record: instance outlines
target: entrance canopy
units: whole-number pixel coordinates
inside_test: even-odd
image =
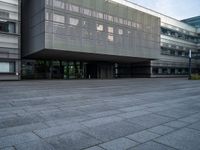
[[[110,55],[106,55],[90,53],[73,52],[60,50],[51,50],[47,49],[49,50],[42,50],[33,54],[32,54],[24,58],[31,59],[43,59],[60,60],[67,60],[90,61],[99,61],[114,62],[131,63],[140,62],[149,61],[153,59],[140,58],[132,57],[127,56],[127,57],[122,56]]]

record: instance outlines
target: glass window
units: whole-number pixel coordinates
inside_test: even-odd
[[[98,13],[98,17],[99,19],[103,19],[103,13]]]
[[[9,19],[18,20],[19,18],[18,19],[18,14],[13,12],[8,12],[4,10],[0,10],[0,17],[2,18]]]
[[[46,12],[45,15],[45,19],[48,20],[49,20],[50,16],[49,18],[49,12]]]
[[[114,17],[114,22],[116,23],[120,22],[118,20],[118,17]]]
[[[178,56],[182,56],[183,51],[182,53],[182,51],[178,51]]]
[[[55,7],[65,9],[65,3],[59,0],[54,0],[54,5]]]
[[[159,68],[158,70],[158,74],[162,74],[162,68]]]
[[[123,19],[121,18],[119,18],[119,23],[122,24],[123,24]]]
[[[108,31],[109,33],[113,33],[114,31],[113,27],[108,27]]]
[[[137,27],[137,23],[133,22],[132,23],[132,27],[136,28]]]
[[[162,68],[162,74],[168,74],[168,69],[166,68]]]
[[[141,24],[137,23],[137,28],[140,29],[142,28]]]
[[[170,55],[170,50],[165,48],[161,48],[161,53],[165,55]]]
[[[87,28],[89,27],[89,23],[87,21],[83,20],[82,23],[82,27]]]
[[[114,40],[114,36],[110,34],[109,34],[107,38],[109,40],[107,41],[113,42]]]
[[[4,62],[0,62],[0,73],[14,73],[15,71],[15,63]]]
[[[57,14],[53,14],[53,21],[61,23],[65,23],[65,16]]]
[[[79,23],[79,19],[75,18],[71,18],[73,17],[69,18],[69,24],[72,25],[77,26]]]
[[[96,29],[97,27],[97,31],[103,31],[103,25],[101,24],[97,24]]]
[[[15,28],[16,28],[16,24],[15,23],[2,20],[0,20],[0,31],[2,32],[15,33],[16,33]]]
[[[130,21],[128,21],[128,26],[132,26],[132,22]]]
[[[83,14],[89,16],[91,16],[92,13],[91,10],[84,8],[83,9]]]
[[[108,15],[108,21],[113,21],[113,16]]]
[[[19,10],[17,5],[10,4],[7,2],[2,2],[2,0],[0,2],[0,10],[5,10],[13,12],[18,13]],[[7,1],[8,0],[6,0],[6,1]]]
[[[128,20],[124,19],[124,25],[128,25]]]
[[[18,0],[2,0],[0,1],[8,3],[18,5],[19,1],[18,3]]]
[[[50,3],[51,5],[50,0],[47,0],[45,1],[46,5],[50,5]]]
[[[159,69],[157,68],[153,68],[153,74],[155,75],[159,74]]]
[[[0,17],[5,18],[9,18],[9,12],[6,12],[0,11]]]
[[[75,12],[79,13],[77,12],[79,12],[79,7],[75,5],[69,4],[69,10]]]
[[[119,29],[118,32],[119,35],[123,35],[123,29]]]

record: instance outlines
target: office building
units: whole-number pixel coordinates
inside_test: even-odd
[[[200,16],[195,16],[197,17],[194,17],[183,20],[182,21],[193,26],[197,28],[200,28]]]
[[[20,39],[20,15],[21,17],[20,8],[20,0],[0,0],[0,80],[18,80],[20,79],[21,65],[21,58]]]
[[[198,52],[200,48],[200,30],[197,21],[199,17],[191,19],[180,21],[130,2],[126,0],[22,0],[22,68],[22,78],[27,79],[85,79],[92,78],[96,79],[115,78],[150,77],[186,77],[188,73],[188,53],[190,49],[194,52]],[[192,62],[193,72],[198,73],[200,61],[194,58]],[[17,2],[13,0],[8,1]]]

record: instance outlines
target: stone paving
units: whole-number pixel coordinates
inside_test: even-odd
[[[120,80],[87,80],[65,81],[60,80],[48,81],[34,81],[0,82],[0,150],[200,150],[200,81],[189,81],[186,79],[122,79]]]

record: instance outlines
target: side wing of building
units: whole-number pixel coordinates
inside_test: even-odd
[[[21,22],[20,20],[21,12],[20,14],[21,5],[20,7],[21,1],[19,0],[0,0],[0,80],[20,80],[21,56],[20,39],[21,41],[20,34],[20,26]]]
[[[198,52],[199,48],[200,38],[199,32],[200,30],[194,26],[175,19],[165,15],[143,7],[133,3],[127,0],[111,0],[114,2],[122,4],[141,11],[152,15],[160,18],[161,22],[161,32],[160,36],[161,40],[160,47],[161,47],[161,51],[159,52],[160,56],[158,60],[151,61],[151,77],[176,77],[187,76],[188,72],[188,54],[189,50],[192,50],[192,52]],[[200,70],[199,64],[200,64],[198,60],[193,60],[193,72],[199,72]]]

